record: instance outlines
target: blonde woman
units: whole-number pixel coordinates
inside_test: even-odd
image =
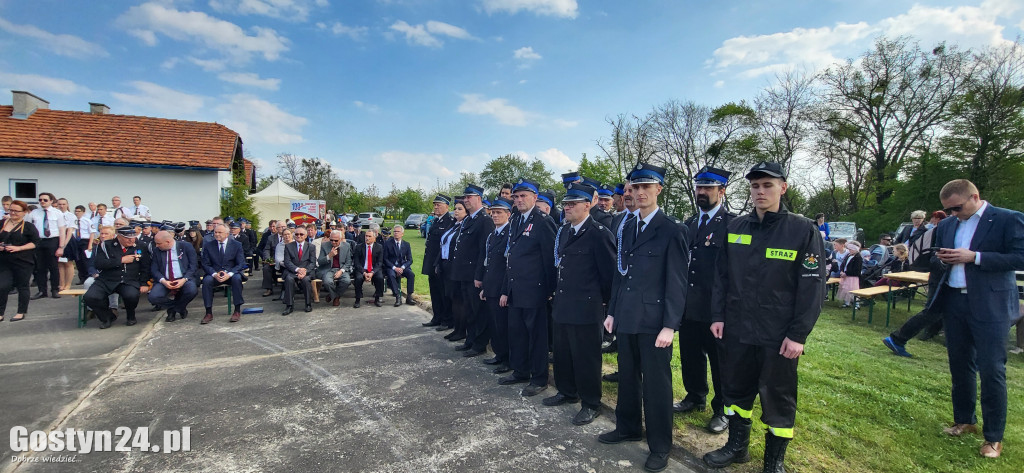
[[[842,307],[849,307],[855,296],[850,293],[860,288],[860,277],[863,266],[863,259],[860,253],[861,245],[858,241],[850,241],[845,245],[849,251],[849,255],[839,264],[840,274],[840,283],[837,298],[841,298],[845,301]]]
[[[891,273],[909,271],[910,269],[909,256],[909,251],[907,246],[901,243],[893,247],[895,258],[887,269]],[[891,281],[886,277],[881,277],[873,286],[887,286],[898,287],[903,285],[902,282],[893,280]]]

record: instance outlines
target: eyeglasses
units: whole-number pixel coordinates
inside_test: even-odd
[[[332,239],[329,241],[337,243],[341,241],[341,240],[336,239]]]
[[[16,210],[12,208],[7,211],[10,213],[23,213],[26,211],[24,210]]]
[[[48,199],[39,199],[39,202],[50,202],[50,200]]]
[[[963,205],[965,204],[959,204],[961,205],[952,206],[948,208],[943,209],[943,210],[947,215],[952,213],[955,212],[961,212],[963,209]]]

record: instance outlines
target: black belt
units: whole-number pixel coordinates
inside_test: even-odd
[[[955,293],[964,294],[965,296],[968,292],[968,288],[958,288],[950,286],[947,283],[946,287],[951,290],[956,292],[953,293]]]

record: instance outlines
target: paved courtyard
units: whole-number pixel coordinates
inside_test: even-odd
[[[314,303],[314,312],[280,316],[281,303],[259,296],[259,276],[246,285],[246,307],[264,307],[263,314],[244,314],[240,323],[229,323],[222,294],[218,294],[212,324],[201,326],[201,295],[191,306],[189,319],[167,323],[143,301],[137,326],[125,327],[123,314],[110,330],[99,330],[96,319],[81,329],[75,327],[75,298],[33,300],[25,322],[0,322],[0,403],[0,424],[9,440],[3,443],[3,471],[349,471],[372,472],[449,471],[640,472],[648,451],[644,442],[609,446],[597,443],[596,435],[613,427],[613,412],[606,411],[594,424],[578,428],[569,422],[579,406],[543,407],[539,400],[555,393],[553,387],[533,399],[519,396],[520,386],[500,386],[481,358],[464,359],[435,331],[420,326],[430,314],[415,306],[351,308],[351,289],[340,308]],[[152,444],[162,445],[163,431],[189,429],[190,452],[95,452],[73,456],[73,463],[50,463],[76,455],[71,452],[15,453],[10,442],[14,425],[33,430],[109,430],[148,427]],[[667,471],[692,471],[674,460]]]

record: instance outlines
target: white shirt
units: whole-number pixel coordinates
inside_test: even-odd
[[[590,218],[590,217],[589,213],[579,224],[571,226],[574,232],[574,233],[578,233],[583,224]]]
[[[51,207],[45,209],[40,207],[30,212],[28,220],[37,228],[40,238],[56,238],[60,237],[60,233],[65,226],[64,223],[65,218],[62,212],[58,209]],[[50,237],[46,237],[44,223],[48,225]]]
[[[454,225],[442,235],[440,248],[441,250],[441,258],[444,260],[448,260],[450,256],[450,245],[451,241],[454,237],[455,232],[460,228],[462,222],[459,222]]]
[[[509,224],[507,221],[506,223],[500,226],[495,228],[495,233],[494,231],[495,236],[499,235],[504,228]]]
[[[134,216],[138,216],[145,217],[147,220],[151,218],[151,213],[149,208],[145,205],[140,203],[139,205],[130,209],[130,215]]]
[[[92,220],[92,233],[98,233],[99,226],[112,226],[115,221],[114,217],[108,212],[105,216],[100,216],[98,213]]]
[[[982,216],[988,205],[986,201],[982,201],[981,208],[965,221],[960,221],[956,229],[954,239],[954,248],[962,248],[969,249],[974,235]],[[967,284],[964,264],[954,264],[951,269],[949,277],[946,284],[954,288],[966,288]],[[980,265],[981,253],[976,251],[974,264]]]
[[[183,277],[183,273],[181,269],[180,260],[180,256],[177,250],[177,242],[173,248],[166,252],[170,258],[174,276],[175,279],[179,279]],[[167,266],[167,260],[165,259],[161,262],[162,268],[165,272],[165,277],[160,280],[162,283],[169,275],[166,270]]]
[[[80,239],[87,240],[91,239],[91,234],[93,233],[92,224],[91,220],[87,218],[83,215],[82,219],[77,219],[76,226],[78,230],[79,235],[78,236]]]
[[[62,212],[64,219],[64,227],[75,228],[76,226],[76,222],[77,218],[72,211]]]
[[[710,220],[714,214],[718,211],[721,206],[721,202],[720,201],[718,205],[717,205],[708,212],[704,212],[703,210],[699,210],[699,214],[697,222],[699,226],[702,219],[703,219],[704,215],[708,215],[707,223],[704,224],[710,223]]]
[[[658,212],[659,208],[658,206],[655,206],[653,210],[645,217],[638,220],[637,225],[637,231],[638,229],[637,235],[648,227],[654,215]],[[640,227],[640,221],[644,221],[644,226],[642,230]],[[639,211],[637,211],[637,215],[639,218]]]

